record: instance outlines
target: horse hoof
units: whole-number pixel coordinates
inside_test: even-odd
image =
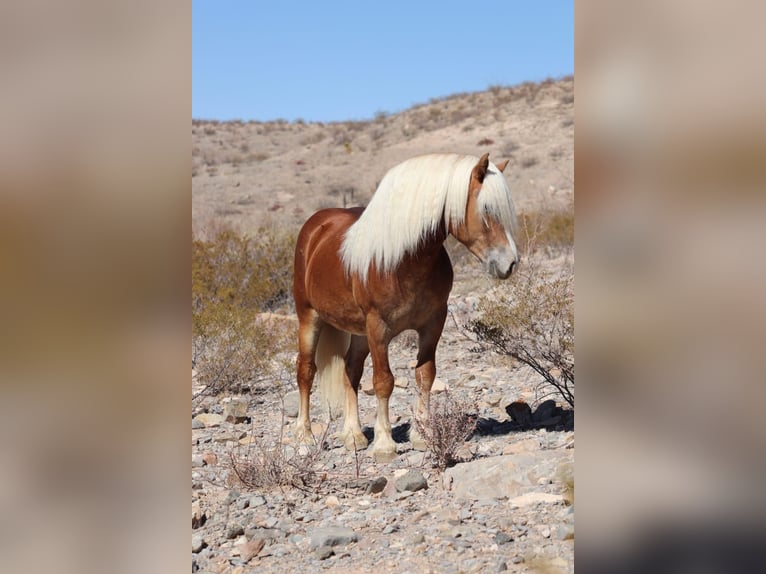
[[[368,447],[368,441],[366,437],[363,433],[354,433],[350,432],[344,435],[339,435],[338,437],[343,443],[346,449],[352,452],[365,449]]]

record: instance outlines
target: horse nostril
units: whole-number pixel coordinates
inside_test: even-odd
[[[517,265],[517,261],[514,260],[511,264],[509,269],[509,273],[507,274],[511,275],[513,273],[514,269]]]

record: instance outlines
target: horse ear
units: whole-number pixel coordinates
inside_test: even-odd
[[[504,172],[504,171],[507,166],[509,162],[509,159],[505,160],[505,161],[498,163],[495,164],[497,168],[498,168],[500,172]]]
[[[480,183],[483,183],[485,177],[488,169],[489,161],[489,153],[483,154],[474,168],[472,174]]]

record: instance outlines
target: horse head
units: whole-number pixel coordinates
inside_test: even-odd
[[[508,164],[507,160],[497,165],[489,164],[489,154],[485,153],[479,160],[471,172],[465,217],[462,222],[450,225],[449,232],[465,245],[471,253],[481,261],[485,269],[490,275],[502,279],[508,278],[519,262],[518,251],[512,233],[512,227],[508,222],[504,224],[499,216],[500,211],[498,203],[506,201],[510,204],[510,198],[505,181],[492,180],[495,189],[503,189],[504,193],[493,193],[498,197],[486,198],[482,196],[483,189],[489,182],[491,178],[503,178],[502,172]]]

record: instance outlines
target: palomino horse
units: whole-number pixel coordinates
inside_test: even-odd
[[[358,389],[367,355],[372,354],[373,384],[378,406],[371,453],[376,460],[391,460],[396,454],[389,416],[389,401],[395,382],[389,365],[388,348],[390,341],[403,330],[414,329],[418,335],[418,351],[415,375],[418,389],[417,417],[428,417],[430,390],[435,377],[435,351],[445,323],[448,298],[453,282],[453,268],[443,244],[450,233],[481,261],[489,274],[502,279],[509,277],[519,259],[513,236],[516,218],[510,191],[502,173],[508,161],[494,166],[486,154],[480,158],[450,154],[434,154],[412,158],[396,166],[385,175],[367,208],[318,210],[303,226],[297,240],[294,273],[294,295],[299,324],[299,347],[297,373],[300,400],[295,432],[297,440],[312,440],[308,403],[315,373],[323,400],[334,409],[344,406],[344,423],[339,437],[350,451],[366,447],[368,442],[361,429],[358,414]],[[422,441],[413,425],[409,435],[414,444]]]

